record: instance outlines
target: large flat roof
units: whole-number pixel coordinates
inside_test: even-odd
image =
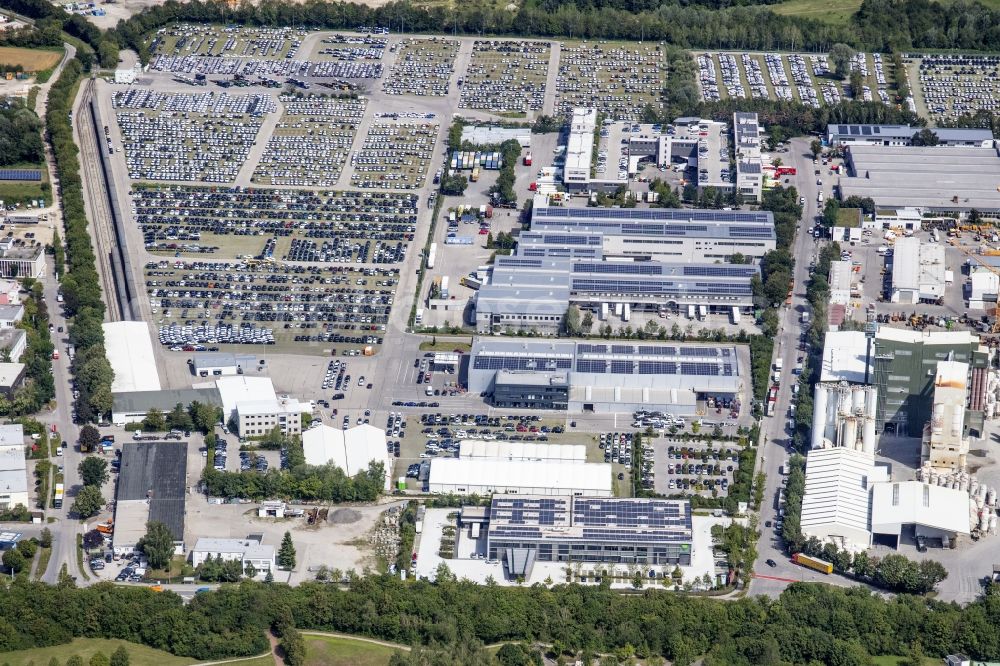
[[[556,444],[540,442],[486,441],[480,440],[462,440],[459,445],[459,458],[521,459],[526,460],[548,460],[586,462],[586,444]]]
[[[862,532],[869,532],[869,485],[875,473],[874,457],[870,454],[843,447],[822,449],[813,449],[808,452],[805,474],[805,489],[801,511],[801,526],[803,530],[834,524]]]
[[[123,321],[103,324],[106,354],[114,373],[111,392],[155,391],[161,388],[159,376],[148,325],[144,322]]]
[[[186,442],[125,442],[121,447],[122,453],[116,498],[117,502],[148,502],[148,520],[163,522],[171,531],[177,541],[182,541],[184,537],[184,513],[188,446]],[[119,521],[116,514],[116,530]]]
[[[341,469],[349,476],[366,471],[372,462],[382,462],[387,479],[392,472],[392,468],[387,449],[385,431],[369,424],[365,424],[346,430],[342,430],[323,424],[306,430],[302,435],[303,451],[307,464],[317,466],[331,464]]]
[[[571,461],[504,460],[475,458],[436,458],[431,461],[428,483],[432,486],[439,484],[448,485],[500,487],[544,488],[570,493],[575,491],[612,493],[612,472],[610,463],[583,463]]]
[[[844,124],[829,124],[827,128],[827,135],[833,137],[846,137],[859,138],[867,140],[910,140],[921,128],[905,125]],[[967,141],[980,142],[992,140],[993,136],[989,129],[977,128],[931,128],[941,141]]]
[[[113,394],[113,413],[134,413],[147,412],[153,408],[166,412],[172,410],[178,403],[186,406],[195,401],[202,403],[222,407],[222,402],[217,388],[200,388],[196,389],[186,389],[122,392]]]
[[[725,238],[744,240],[775,240],[773,212],[765,211],[651,208],[626,208],[551,206],[533,206],[531,231],[576,231],[625,236],[659,236],[720,239]]]
[[[996,189],[1000,179],[1000,156],[995,148],[882,146],[852,145],[848,148],[853,175],[840,177],[839,184],[843,198],[852,196],[871,197],[880,206],[904,206],[955,209],[978,208],[991,210],[1000,208],[1000,192]]]
[[[524,538],[534,540],[550,538],[562,541],[647,542],[690,542],[692,538],[692,516],[689,502],[684,500],[598,497],[502,496],[493,497],[490,508],[488,533],[490,539]]]
[[[970,497],[968,492],[915,481],[875,483],[872,489],[872,509],[871,518],[872,530],[877,533],[898,533],[900,524],[917,524],[949,532],[970,534]]]

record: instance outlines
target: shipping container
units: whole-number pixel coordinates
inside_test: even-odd
[[[740,322],[740,312],[738,306],[733,306],[731,310],[731,323],[737,326]]]
[[[801,566],[807,567],[825,574],[831,574],[833,570],[833,565],[826,561],[816,558],[808,556],[803,553],[795,553],[792,557],[792,561]]]

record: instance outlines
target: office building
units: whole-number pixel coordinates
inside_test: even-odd
[[[502,562],[509,578],[529,578],[534,562],[583,562],[638,565],[643,567],[690,565],[692,552],[692,514],[689,502],[680,500],[576,496],[495,496],[490,505],[486,529],[487,557]]]
[[[756,113],[738,112],[733,114],[734,143],[736,162],[736,191],[743,201],[752,202],[760,202],[763,189],[763,165],[760,142],[761,130]]]
[[[214,352],[195,353],[191,362],[192,372],[199,377],[207,377],[230,376],[252,371],[256,372],[259,366],[257,355]]]
[[[476,338],[471,351],[467,382],[469,392],[489,394],[493,404],[504,407],[564,410],[570,412],[627,413],[644,409],[665,411],[678,415],[705,413],[709,404],[733,408],[748,388],[744,374],[745,348],[735,346],[669,343],[601,343],[528,339],[506,339]]]
[[[563,169],[564,186],[571,192],[589,191],[595,136],[597,125],[597,108],[574,108],[570,118],[569,134],[567,142],[566,158]]]
[[[256,436],[265,435],[277,426],[284,434],[296,435],[301,433],[301,412],[312,412],[311,404],[284,395],[278,396],[269,377],[223,376],[215,381],[223,407],[224,420],[235,423],[241,436]]]
[[[44,247],[41,243],[13,237],[0,238],[0,276],[8,278],[23,278],[27,277],[40,278],[44,276],[46,267]]]
[[[262,576],[275,569],[275,549],[273,545],[266,545],[262,543],[263,539],[262,535],[250,535],[244,539],[199,537],[191,551],[190,556],[192,566],[196,568],[202,564],[209,558],[216,560],[231,561],[235,560],[240,561],[244,573],[251,564],[258,574]]]

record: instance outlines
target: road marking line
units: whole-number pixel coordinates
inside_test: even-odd
[[[783,582],[792,583],[799,582],[798,580],[794,579],[780,577],[763,574],[761,574],[754,572],[752,577],[757,578],[771,580]]]

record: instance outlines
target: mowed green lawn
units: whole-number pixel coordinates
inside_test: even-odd
[[[903,666],[908,662],[906,657],[898,656],[877,656],[872,658],[875,666]],[[923,662],[924,666],[932,666],[940,663],[941,659],[936,659],[929,657],[924,657]]]
[[[809,18],[835,24],[846,24],[852,15],[857,11],[861,4],[861,0],[835,0],[831,2],[824,0],[790,0],[781,3],[767,6],[767,8],[779,14]],[[1000,0],[978,0],[984,5],[995,10],[1000,8]],[[949,4],[949,0],[943,0],[942,4]]]
[[[308,635],[304,636],[306,643],[306,666],[386,666],[390,658],[398,650],[380,645],[341,637]]]
[[[7,663],[13,666],[26,666],[32,662],[37,666],[45,666],[53,657],[63,664],[74,655],[80,656],[86,664],[96,652],[102,652],[108,657],[120,646],[124,646],[129,652],[131,666],[183,666],[195,663],[195,660],[180,657],[142,645],[120,640],[77,638],[70,643],[50,647],[12,652],[0,656],[0,662]]]

